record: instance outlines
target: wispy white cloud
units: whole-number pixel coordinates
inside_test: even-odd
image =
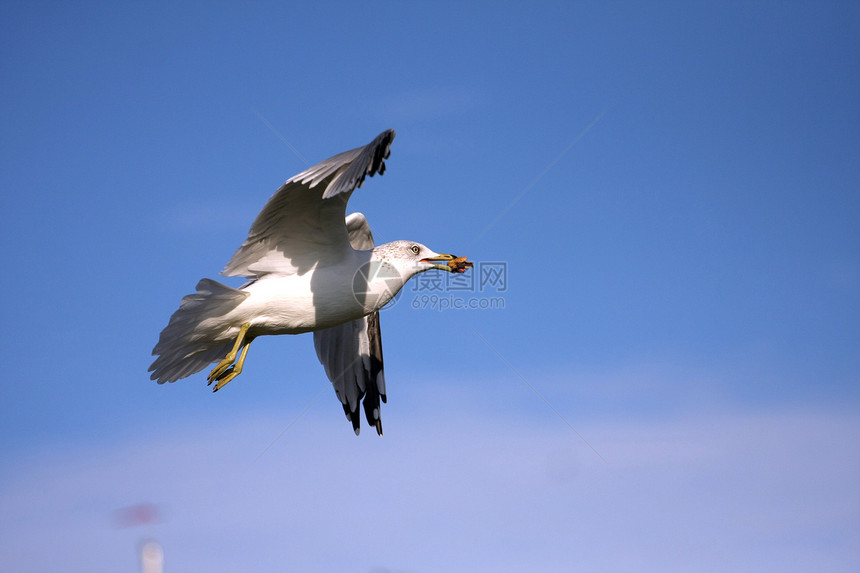
[[[783,411],[637,422],[603,423],[582,428],[609,462],[605,464],[563,426],[527,428],[456,414],[442,421],[403,420],[383,438],[353,437],[325,416],[308,415],[258,460],[257,456],[288,421],[262,414],[213,426],[177,427],[137,440],[43,454],[22,461],[0,481],[0,557],[4,570],[27,571],[73,570],[114,571],[135,567],[134,549],[140,537],[153,536],[163,542],[168,570],[435,571],[609,570],[855,571],[860,561],[853,543],[860,531],[860,460],[851,447],[860,437],[860,422],[844,411]],[[136,528],[115,529],[114,511],[138,502],[157,503],[163,521]]]

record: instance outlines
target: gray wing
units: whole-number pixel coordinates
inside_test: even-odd
[[[356,435],[360,430],[360,420],[359,405],[362,399],[366,418],[369,424],[377,429],[378,434],[382,435],[380,402],[386,402],[386,397],[379,315],[378,311],[359,319],[330,328],[314,332],[314,343],[317,355],[334,387],[336,394],[343,406],[347,419],[351,421]],[[352,249],[365,250],[373,248],[374,242],[368,223],[362,213],[352,213],[345,220]]]
[[[251,226],[248,237],[234,254],[221,274],[225,276],[237,276],[254,277],[270,273],[286,274],[303,273],[321,261],[339,258],[350,245],[348,234],[344,221],[347,203],[352,192],[363,184],[365,177],[383,173],[395,132],[387,129],[369,144],[334,156],[287,180],[268,201]]]

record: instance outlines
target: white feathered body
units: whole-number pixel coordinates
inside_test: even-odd
[[[411,275],[403,276],[398,272],[385,273],[383,278],[378,277],[377,267],[389,263],[370,257],[368,251],[353,251],[349,256],[336,265],[319,266],[304,274],[280,275],[268,274],[239,290],[249,295],[240,304],[222,317],[214,317],[201,322],[200,327],[207,335],[223,339],[234,339],[238,333],[238,326],[246,322],[251,325],[247,333],[251,336],[305,333],[345,323],[365,316],[379,309],[390,301]],[[370,273],[369,281],[363,280]]]

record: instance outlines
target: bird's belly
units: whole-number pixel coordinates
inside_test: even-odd
[[[263,335],[296,334],[323,329],[357,319],[368,313],[353,293],[351,283],[323,273],[309,278],[309,273],[303,276],[294,275],[288,277],[266,278],[255,282],[245,290],[250,294],[233,312],[234,317],[229,317],[229,321],[236,324],[250,322],[249,334],[256,336]]]

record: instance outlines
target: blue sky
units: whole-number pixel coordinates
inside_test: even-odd
[[[0,566],[14,571],[135,570],[138,539],[153,536],[164,545],[168,570],[412,572],[455,571],[856,570],[860,564],[860,459],[856,447],[860,432],[860,10],[850,2],[626,3],[193,3],[150,4],[6,2],[0,9],[3,292],[4,381],[0,387]],[[407,238],[481,262],[504,263],[508,288],[405,292],[382,317],[389,402],[383,409],[386,437],[352,434],[306,336],[258,339],[241,377],[213,396],[202,374],[162,387],[148,380],[151,347],[181,298],[203,277],[216,278],[269,195],[289,176],[330,155],[366,143],[387,127],[398,130],[385,176],[369,179],[350,204],[367,215],[379,242]],[[113,515],[138,502],[159,507],[158,523],[118,530]],[[502,309],[420,308],[431,293],[449,300],[501,300]]]

